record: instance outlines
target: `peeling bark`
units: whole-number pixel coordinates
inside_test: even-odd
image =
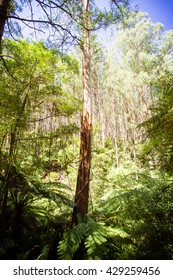
[[[77,218],[78,214],[83,218],[87,215],[88,211],[89,191],[90,179],[91,157],[91,139],[92,127],[91,104],[91,99],[90,76],[90,54],[89,31],[89,6],[90,0],[83,0],[82,5],[83,3],[83,19],[84,23],[83,34],[83,46],[82,44],[83,58],[82,64],[83,72],[83,108],[81,120],[80,145],[80,158],[78,170],[76,189],[75,198],[75,205],[73,211],[72,222],[72,226],[76,225],[78,222]]]

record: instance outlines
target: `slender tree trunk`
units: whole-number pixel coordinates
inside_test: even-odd
[[[83,108],[81,120],[80,145],[80,158],[78,170],[76,189],[75,198],[75,205],[73,210],[72,221],[72,226],[76,225],[78,222],[77,218],[78,214],[83,218],[85,217],[88,212],[89,189],[90,179],[91,155],[91,134],[92,128],[91,113],[91,109],[90,74],[90,54],[89,31],[89,8],[90,0],[82,0],[83,10],[83,44],[82,48],[83,54],[83,61],[82,65],[83,71]]]
[[[4,31],[5,23],[7,19],[8,13],[10,6],[10,4],[11,0],[0,0],[0,52],[1,54],[2,40],[2,39]]]
[[[18,126],[25,110],[26,105],[28,97],[28,94],[26,94],[22,104],[21,111],[16,120],[16,122],[14,126],[11,131],[10,138],[10,143],[8,159],[8,165],[5,171],[5,178],[2,193],[0,204],[1,208],[0,223],[0,227],[2,227],[3,223],[5,226],[5,219],[7,207],[8,197],[9,190],[11,183],[13,175],[12,172],[12,168],[13,168],[12,164],[14,160],[14,155],[16,142],[16,138],[19,127]]]

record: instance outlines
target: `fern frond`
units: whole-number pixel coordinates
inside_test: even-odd
[[[68,231],[64,233],[63,239],[59,244],[58,249],[57,251],[60,259],[72,259],[74,254],[79,247],[80,243],[81,243],[85,236],[86,228],[86,224],[84,223],[80,223]]]
[[[40,255],[38,256],[37,260],[44,260],[48,259],[49,249],[49,245],[45,245],[42,250]]]
[[[97,221],[97,222],[92,219],[89,219],[87,223],[80,223],[74,227],[64,234],[63,238],[60,242],[58,248],[58,254],[60,259],[72,259],[75,253],[79,247],[82,241],[84,241],[85,247],[87,251],[87,258],[90,259],[101,259],[103,252],[104,249],[108,241],[108,239],[116,237],[127,238],[128,235],[122,229],[116,228],[115,229],[108,226],[102,221]]]

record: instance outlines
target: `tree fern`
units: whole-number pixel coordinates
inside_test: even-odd
[[[60,259],[72,259],[75,253],[79,247],[81,242],[84,241],[87,257],[86,255],[85,258],[90,259],[101,259],[104,254],[104,250],[109,238],[114,238],[112,237],[118,236],[123,238],[129,236],[122,230],[117,228],[117,229],[112,228],[106,225],[104,222],[100,221],[97,222],[92,219],[89,219],[87,223],[80,223],[74,227],[64,234],[63,238],[60,242],[58,248],[58,254]],[[84,256],[81,256],[82,259]]]
[[[64,233],[63,238],[60,242],[58,248],[58,252],[57,250],[60,259],[72,259],[74,254],[77,250],[78,249],[80,244],[84,238],[85,237],[86,229],[86,223],[80,223],[68,231]]]

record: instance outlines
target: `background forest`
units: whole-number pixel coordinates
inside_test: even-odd
[[[82,63],[82,47],[78,44],[72,46],[72,41],[60,45],[43,40],[35,41],[22,39],[17,29],[17,39],[11,38],[7,29],[2,42],[0,60],[0,259],[169,259],[173,259],[173,30],[165,31],[163,25],[159,23],[153,24],[147,14],[139,11],[121,11],[124,15],[114,22],[114,15],[104,14],[96,10],[97,14],[95,24],[107,26],[110,20],[113,34],[110,44],[103,45],[94,30],[90,38],[91,53],[90,72],[92,115],[92,137],[90,182],[88,213],[84,218],[78,213],[78,222],[72,226],[72,213],[76,205],[75,192],[79,161],[81,119],[83,102]],[[14,10],[21,7],[13,5],[11,20],[15,15]],[[81,14],[79,10],[74,6],[74,13]]]

